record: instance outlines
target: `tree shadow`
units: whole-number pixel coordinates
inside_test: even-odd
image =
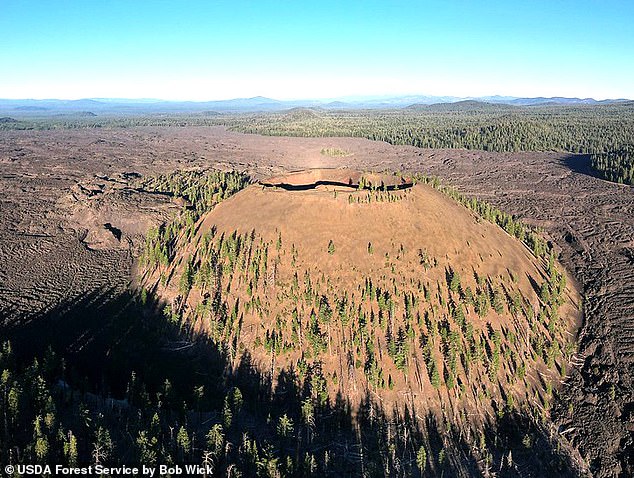
[[[14,344],[18,361],[26,365],[50,348],[62,358],[65,364],[60,378],[94,407],[116,444],[117,455],[111,459],[115,463],[133,463],[140,458],[138,432],[146,427],[151,433],[153,413],[160,415],[164,447],[174,447],[174,456],[185,461],[199,463],[204,459],[208,432],[215,425],[222,425],[226,442],[224,450],[213,461],[219,477],[238,469],[245,476],[266,476],[272,463],[283,476],[403,477],[414,476],[476,476],[494,473],[498,476],[576,476],[570,463],[558,453],[546,433],[522,415],[507,413],[493,423],[484,424],[480,429],[483,438],[467,425],[452,422],[436,412],[410,409],[408,405],[388,410],[367,390],[359,406],[354,406],[341,391],[336,396],[320,397],[310,383],[310,372],[301,380],[299,371],[292,367],[282,370],[273,382],[270,372],[259,368],[248,350],[243,350],[236,361],[224,345],[192,331],[162,313],[163,304],[151,297],[143,299],[132,291],[117,295],[113,290],[103,290],[65,303],[22,324],[0,332]],[[187,454],[178,448],[180,442],[174,436],[179,427],[186,427],[193,446]],[[81,409],[72,395],[65,403],[67,416],[79,416]],[[80,461],[92,462],[91,446],[87,438],[80,452]],[[283,429],[283,416],[290,420],[291,426]],[[112,399],[118,400],[120,406],[115,410]],[[81,439],[80,425],[75,428]],[[227,417],[227,406],[232,413]]]
[[[572,171],[576,173],[582,174],[597,178],[600,178],[600,175],[592,168],[591,163],[591,156],[588,154],[568,154],[561,160],[562,164]]]
[[[80,384],[88,391],[118,398],[124,398],[129,380],[133,372],[142,380],[149,390],[159,390],[167,377],[174,388],[184,389],[202,381],[200,377],[207,376],[207,385],[216,388],[222,384],[223,365],[226,359],[218,347],[211,346],[203,336],[193,341],[191,335],[180,324],[171,322],[162,312],[162,304],[158,301],[143,303],[138,295],[129,291],[117,294],[112,290],[97,290],[78,299],[63,302],[56,307],[31,319],[27,322],[2,331],[2,335],[12,342],[16,357],[20,362],[29,363],[49,348],[64,360],[66,372],[64,379],[75,385]]]

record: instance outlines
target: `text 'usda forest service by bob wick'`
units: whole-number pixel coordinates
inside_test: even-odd
[[[92,476],[96,475],[115,476],[140,476],[155,477],[167,475],[188,475],[213,476],[213,471],[211,467],[193,464],[179,465],[156,465],[148,466],[144,465],[130,466],[107,467],[102,465],[93,465],[82,467],[71,467],[63,465],[43,465],[21,464],[19,465],[7,465],[3,468],[7,476],[37,475],[62,476]]]

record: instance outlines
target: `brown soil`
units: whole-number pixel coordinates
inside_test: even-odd
[[[347,166],[361,170],[413,170],[437,175],[464,191],[543,227],[561,251],[561,261],[580,282],[584,296],[585,322],[581,332],[579,353],[556,407],[555,428],[579,450],[595,476],[626,476],[633,472],[634,428],[634,188],[607,183],[587,174],[588,158],[554,153],[500,154],[457,150],[422,150],[357,139],[335,138],[308,139],[251,136],[225,132],[222,128],[135,128],[110,130],[8,131],[0,133],[0,309],[4,324],[16,324],[72,298],[96,291],[126,288],[131,260],[128,238],[134,246],[137,221],[157,222],[170,213],[170,198],[131,191],[127,177],[117,175],[133,171],[143,174],[195,167],[249,170],[257,179],[305,168]],[[339,148],[353,153],[347,158],[334,158],[319,154],[323,148]],[[125,182],[122,193],[108,181],[102,190],[103,176]],[[120,239],[106,235],[106,223],[122,231]],[[83,197],[73,191],[80,184],[94,191]],[[118,194],[131,194],[137,204]]]

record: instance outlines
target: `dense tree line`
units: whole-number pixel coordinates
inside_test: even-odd
[[[238,116],[223,118],[222,121],[238,131],[272,135],[309,136],[325,137],[334,136],[362,137],[400,145],[409,145],[427,148],[460,148],[504,152],[529,151],[562,151],[574,153],[591,153],[609,151],[634,141],[634,105],[630,103],[594,106],[562,106],[514,107],[467,110],[453,110],[413,109],[382,111],[324,111],[316,115],[299,117],[286,115],[282,113]]]
[[[227,172],[212,170],[204,171],[192,170],[190,171],[179,171],[167,174],[143,178],[137,181],[136,186],[144,191],[167,193],[186,201],[182,211],[168,222],[149,230],[146,235],[146,242],[143,260],[150,264],[161,264],[165,267],[173,257],[176,238],[184,231],[187,237],[192,237],[196,222],[202,214],[210,210],[218,203],[246,186],[249,182],[249,178],[246,174],[233,171]]]
[[[111,128],[131,128],[143,126],[168,127],[209,126],[216,126],[222,122],[219,118],[195,114],[170,114],[166,115],[158,114],[156,115],[107,115],[92,117],[76,116],[70,115],[62,117],[48,116],[39,116],[17,117],[14,121],[0,122],[0,131],[9,130],[42,131],[61,129],[88,129]]]
[[[610,181],[625,184],[634,185],[634,146],[630,145],[626,145],[621,148],[605,152],[597,153],[591,155],[591,163],[593,168],[598,171],[601,177]]]
[[[215,205],[246,186],[250,178],[245,174],[234,171],[227,172],[215,170],[189,170],[187,171],[178,171],[162,175],[152,176],[138,180],[136,186],[147,191],[169,193],[176,197],[185,199],[198,216],[210,210]]]

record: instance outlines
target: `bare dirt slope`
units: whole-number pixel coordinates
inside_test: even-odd
[[[574,370],[561,402],[560,429],[589,461],[595,476],[625,476],[634,470],[634,318],[634,190],[596,179],[587,173],[587,158],[553,153],[500,154],[450,150],[435,151],[401,147],[357,139],[332,138],[310,139],[251,136],[225,132],[222,128],[135,128],[123,129],[35,131],[3,131],[0,136],[0,309],[5,322],[27,317],[66,298],[107,287],[124,287],[128,280],[125,272],[131,261],[129,253],[120,248],[92,250],[82,241],[88,228],[70,219],[73,213],[60,206],[79,182],[95,182],[97,174],[112,177],[132,170],[144,174],[188,167],[210,167],[247,169],[259,177],[312,167],[335,167],[344,164],[359,169],[414,169],[440,176],[468,193],[485,199],[502,208],[543,226],[562,251],[562,262],[580,280],[585,297],[586,319],[581,338],[578,370]],[[343,158],[327,157],[319,152],[324,148],[339,148],[352,154]],[[153,197],[148,206],[158,204]]]

